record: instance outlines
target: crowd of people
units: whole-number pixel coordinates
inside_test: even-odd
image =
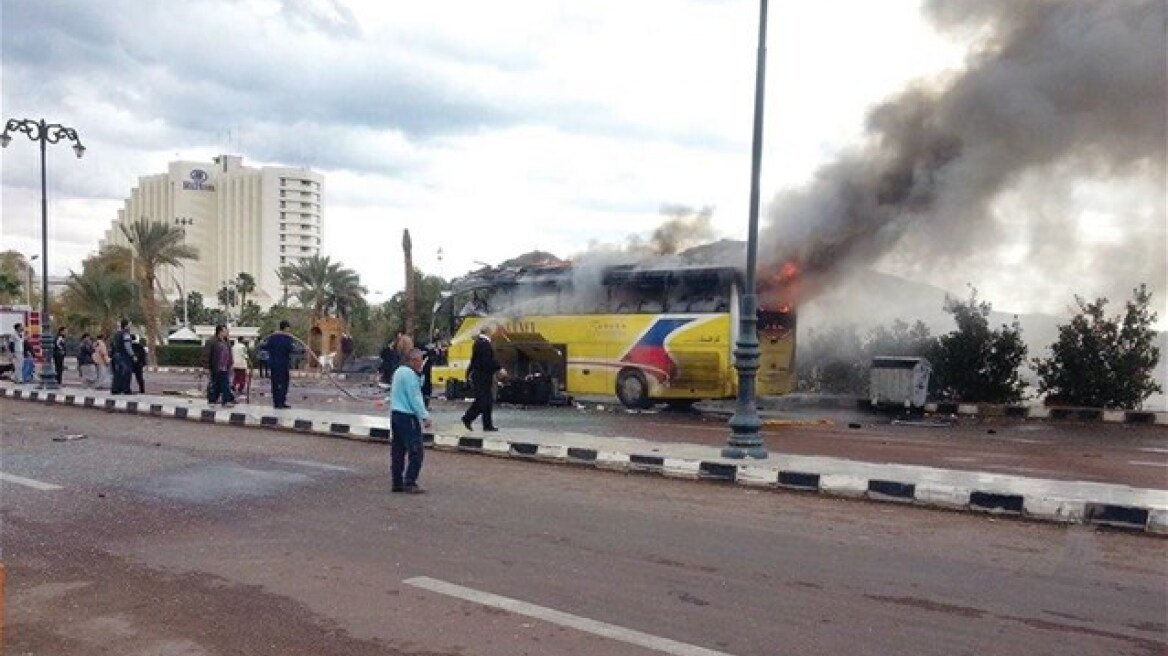
[[[387,389],[392,440],[390,462],[391,490],[416,494],[424,491],[417,484],[423,461],[423,430],[430,428],[431,368],[444,357],[440,335],[434,335],[428,345],[418,348],[410,336],[401,331],[382,348],[379,371],[382,384]],[[248,395],[252,365],[257,366],[260,377],[269,379],[273,406],[278,409],[290,409],[287,400],[293,363],[305,352],[307,345],[290,332],[290,322],[282,320],[278,328],[254,345],[241,338],[232,338],[229,327],[216,325],[213,336],[204,343],[201,353],[202,368],[208,373],[207,403],[232,408],[237,398]],[[76,345],[76,371],[82,385],[120,395],[145,394],[146,345],[131,329],[129,320],[122,319],[113,335],[82,333]],[[495,356],[490,327],[483,328],[475,341],[467,374],[475,399],[461,419],[468,431],[481,415],[483,431],[496,431],[492,413],[496,378],[506,375]],[[26,337],[24,325],[17,323],[5,347],[12,364],[12,379],[21,383],[33,383],[38,350],[33,340]],[[63,384],[69,347],[68,327],[59,327],[52,343],[50,355],[57,384]],[[354,358],[355,344],[347,332],[340,338],[338,369]],[[325,370],[326,361],[317,356],[317,361]]]

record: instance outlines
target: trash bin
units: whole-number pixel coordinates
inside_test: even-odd
[[[923,408],[927,401],[931,365],[925,358],[910,356],[877,356],[873,358],[870,373],[870,396],[873,407],[893,405],[908,408]]]

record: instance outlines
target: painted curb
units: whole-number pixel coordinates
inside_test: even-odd
[[[425,444],[436,449],[519,459],[681,479],[713,481],[750,487],[812,492],[831,496],[1016,517],[1060,524],[1084,524],[1114,527],[1168,536],[1168,509],[1126,506],[1082,500],[1008,494],[933,483],[915,483],[850,475],[781,470],[776,467],[625,453],[595,449],[531,443],[497,437],[427,434]],[[385,444],[390,441],[389,428],[266,413],[258,417],[228,409],[173,406],[130,399],[57,391],[31,390],[0,386],[0,398],[5,398],[222,425],[274,429]]]

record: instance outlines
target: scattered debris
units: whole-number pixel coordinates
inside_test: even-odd
[[[987,429],[987,434],[995,434],[998,432],[994,429]]]
[[[955,423],[952,421],[928,420],[894,420],[890,423],[893,425],[898,425],[922,427],[931,427],[935,428],[946,427],[950,427]]]
[[[853,429],[858,429],[862,428],[862,424],[853,422],[848,424],[848,428]]]
[[[84,439],[87,437],[85,434],[67,434],[69,435],[59,436],[52,438],[54,442],[63,442],[74,441]]]

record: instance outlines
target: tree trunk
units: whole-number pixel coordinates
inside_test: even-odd
[[[145,277],[145,295],[142,300],[146,316],[146,339],[148,351],[148,363],[152,366],[157,366],[157,348],[159,344],[159,337],[157,328],[159,311],[154,291],[155,277],[149,270]]]
[[[404,229],[402,246],[403,246],[405,269],[405,333],[416,340],[417,336],[415,335],[417,319],[417,292],[414,277],[414,270],[412,262],[412,244],[408,229]]]

